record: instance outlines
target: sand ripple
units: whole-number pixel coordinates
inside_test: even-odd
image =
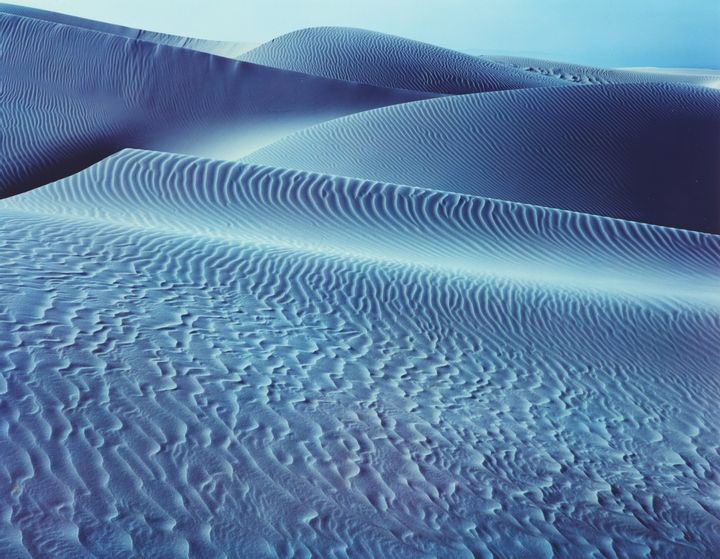
[[[276,557],[281,556],[380,557],[710,556],[720,545],[720,510],[717,506],[720,449],[716,435],[720,328],[716,301],[587,283],[565,286],[511,274],[501,267],[502,257],[531,268],[572,267],[582,258],[604,258],[603,270],[625,270],[659,286],[681,281],[696,288],[716,272],[718,244],[712,236],[429,191],[155,153],[126,151],[77,177],[1,202],[0,289],[0,443],[4,457],[0,475],[0,551],[4,557]],[[470,273],[422,261],[423,252],[434,256],[444,251],[469,260]],[[522,239],[532,239],[547,250],[519,252]],[[330,229],[344,234],[320,243]]]

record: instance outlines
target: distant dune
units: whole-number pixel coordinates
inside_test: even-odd
[[[720,88],[720,71],[716,70],[657,68],[635,68],[609,69],[586,66],[561,62],[513,56],[483,56],[482,58],[490,59],[520,69],[580,84],[644,83],[655,83],[659,82],[674,83],[681,83],[716,88]]]
[[[369,558],[716,558],[720,549],[720,410],[720,92],[711,89],[713,72],[607,70],[539,60],[475,57],[405,39],[357,29],[302,29],[254,48],[156,33],[0,4],[0,66],[3,122],[0,161],[0,559],[288,557]]]
[[[442,98],[364,112],[302,130],[247,157],[247,161],[473,194],[713,233],[720,232],[720,167],[717,156],[720,151],[720,91],[677,84],[625,84],[533,89]]]
[[[5,557],[46,556],[61,544],[66,556],[270,556],[272,548],[325,556],[343,548],[352,556],[515,556],[584,555],[605,544],[663,555],[679,548],[699,551],[717,545],[712,500],[716,408],[717,294],[711,288],[718,273],[718,237],[429,191],[157,153],[126,151],[74,177],[0,203],[2,271],[3,379],[5,469],[0,481],[9,499],[0,529]],[[65,512],[59,515],[33,503],[40,499]],[[514,270],[534,270],[535,276],[516,276]]]
[[[331,78],[381,86],[441,93],[456,94],[557,85],[557,80],[474,56],[416,41],[360,29],[323,27],[299,30],[270,41],[242,54],[242,59],[254,63]]]

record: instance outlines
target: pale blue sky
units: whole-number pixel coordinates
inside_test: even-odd
[[[525,55],[607,66],[659,66],[720,68],[720,0],[16,0],[16,4],[41,8],[133,27],[203,38],[252,42],[261,42],[297,28],[325,25],[353,26],[389,33],[476,53]]]

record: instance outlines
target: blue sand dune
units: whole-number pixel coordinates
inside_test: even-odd
[[[489,56],[483,55],[482,58],[505,64],[525,71],[532,72],[579,84],[645,83],[652,82],[684,83],[694,85],[716,88],[720,87],[720,71],[714,70],[646,68],[609,69],[546,60],[512,56]]]
[[[331,556],[340,557],[487,557],[670,556],[705,557],[720,545],[716,492],[720,447],[712,427],[718,422],[718,299],[707,287],[717,273],[720,240],[714,236],[447,193],[174,155],[127,150],[73,177],[0,202],[0,302],[3,337],[0,353],[0,440],[3,450],[0,551],[4,557],[217,557]],[[508,266],[574,271],[560,284],[515,275]],[[591,282],[593,260],[608,280]],[[612,285],[622,269],[632,283]],[[641,288],[646,278],[657,290]]]
[[[247,161],[479,195],[713,233],[720,232],[720,168],[717,155],[720,151],[720,92],[711,89],[671,84],[624,84],[532,89],[441,98],[365,112],[308,128],[257,151]]]
[[[440,93],[457,94],[558,85],[558,80],[489,60],[428,44],[390,35],[355,28],[322,27],[299,30],[279,37],[242,54],[241,58],[249,62],[331,78],[382,86]]]
[[[707,76],[648,75],[510,58],[491,60],[367,31],[329,28],[297,31],[245,52],[246,46],[166,35],[0,4],[0,559],[173,558],[653,558],[714,559],[720,555],[720,234],[719,204],[720,92],[677,82],[712,85]]]
[[[0,160],[0,195],[10,195],[67,176],[125,147],[156,148],[203,155],[236,157],[299,128],[331,118],[384,105],[425,98],[428,94],[368,86],[273,69],[199,52],[43,20],[0,12],[0,72],[3,76],[3,156]]]
[[[230,58],[235,58],[258,45],[250,43],[206,40],[179,36],[132,28],[39,9],[9,4],[0,3],[0,12],[10,15],[15,15],[67,25],[143,41],[199,51]]]
[[[376,85],[450,94],[458,94],[589,83],[597,84],[655,82],[673,82],[719,86],[720,76],[711,72],[707,73],[617,70],[604,69],[544,60],[505,56],[475,56],[404,38],[355,28],[319,27],[294,31],[251,49],[243,49],[238,58],[268,66],[326,77]]]
[[[356,257],[484,275],[495,275],[607,290],[694,294],[714,301],[720,267],[720,245],[716,236],[466,195],[321,174],[139,150],[124,150],[79,174],[2,202],[4,208],[63,217],[86,219],[176,233],[191,234]]]

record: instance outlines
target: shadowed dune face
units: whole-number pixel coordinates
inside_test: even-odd
[[[198,52],[42,20],[0,13],[0,71],[9,78],[4,80],[4,153],[0,165],[0,194],[7,196],[65,177],[125,147],[165,149],[208,156],[237,157],[301,127],[354,112],[385,105],[428,97],[428,94],[355,84],[273,69]]]
[[[248,161],[474,194],[706,232],[720,232],[720,165],[716,154],[720,153],[720,92],[705,88],[666,84],[626,84],[534,89],[443,98],[372,111],[332,121],[299,132],[246,157]]]
[[[411,188],[180,156],[128,150],[69,179],[0,202],[0,234],[2,327],[0,440],[6,453],[0,484],[9,499],[0,503],[0,545],[4,556],[82,555],[176,557],[229,556],[266,557],[274,552],[367,557],[584,556],[609,546],[640,555],[667,556],[679,552],[698,557],[719,544],[713,492],[720,448],[711,426],[717,424],[718,300],[708,285],[717,275],[720,247],[715,236]],[[507,271],[508,260],[534,274],[524,279]],[[624,285],[613,281],[622,270],[642,280]],[[540,272],[554,266],[563,271],[564,284]],[[593,263],[607,274],[604,282],[590,282]]]
[[[490,61],[395,37],[354,29],[310,29],[288,34],[243,55],[243,46],[154,33],[0,4],[0,78],[2,101],[0,179],[0,559],[279,557],[526,558],[639,557],[715,559],[720,548],[720,407],[720,236],[718,232],[720,127],[719,92],[675,83],[637,83],[656,77],[540,61]]]

